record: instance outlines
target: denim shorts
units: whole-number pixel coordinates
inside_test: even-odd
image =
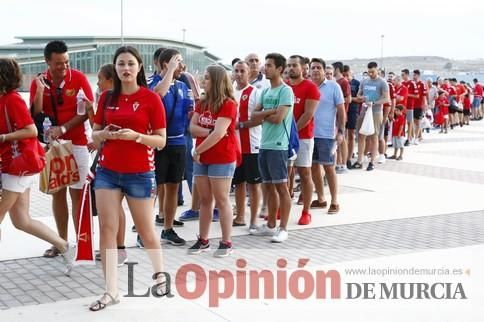
[[[473,100],[472,106],[475,110],[476,109],[480,108],[481,102],[481,98],[479,97],[476,98],[476,96]]]
[[[313,154],[313,163],[318,163],[324,165],[335,165],[336,139],[320,138],[315,138],[315,142]]]
[[[102,189],[115,190],[120,190],[128,197],[139,199],[147,199],[154,198],[157,192],[156,189],[156,181],[154,172],[132,173],[122,173],[116,172],[103,168],[97,168],[94,183],[94,190]]]
[[[210,178],[233,178],[234,173],[236,166],[235,162],[230,163],[218,164],[202,164],[194,161],[193,166],[193,176],[207,176]]]
[[[282,183],[287,182],[288,176],[287,164],[288,160],[288,150],[273,150],[259,149],[259,168],[263,183]]]

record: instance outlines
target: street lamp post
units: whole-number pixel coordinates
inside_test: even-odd
[[[121,0],[121,4],[120,2],[121,8],[120,7],[121,11],[120,27],[121,45],[124,46],[124,29],[123,22],[124,24],[123,11],[123,0]]]
[[[381,38],[381,62],[380,66],[381,64],[381,69],[384,70],[384,65],[383,67],[384,59],[383,61],[384,53],[383,55],[384,42],[384,36],[382,33]]]

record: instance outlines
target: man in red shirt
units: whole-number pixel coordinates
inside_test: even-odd
[[[90,130],[87,114],[77,110],[77,94],[82,90],[87,100],[93,101],[92,90],[85,75],[80,72],[69,67],[69,57],[66,44],[62,41],[50,41],[44,49],[45,60],[48,67],[46,71],[38,76],[32,81],[30,91],[30,102],[34,119],[48,117],[53,125],[46,134],[52,139],[63,139],[72,141],[74,157],[79,169],[80,181],[70,186],[70,193],[72,204],[72,213],[74,220],[74,225],[77,232],[77,221],[74,217],[79,204],[82,189],[91,163],[90,156],[87,146],[88,142],[86,132]],[[53,212],[59,235],[63,239],[68,240],[68,207],[66,197],[66,189],[62,189],[53,194]],[[60,252],[53,246],[44,253],[44,257],[56,257]]]
[[[424,116],[424,112],[427,107],[427,88],[425,83],[421,81],[420,76],[420,71],[417,69],[413,71],[413,81],[415,82],[417,90],[417,94],[414,100],[414,134],[413,143],[418,146],[418,140],[422,140],[422,135],[420,127],[420,121]]]
[[[484,94],[483,86],[479,83],[477,78],[474,78],[473,81],[474,85],[474,89],[473,91],[474,97],[472,105],[472,111],[473,119],[476,120],[483,118],[480,110],[481,104]]]
[[[343,94],[346,119],[348,119],[349,104],[351,103],[351,87],[349,82],[343,75],[343,66],[344,66],[342,62],[336,62],[332,64],[334,71],[334,78],[341,88]],[[338,145],[337,152],[337,156],[336,173],[345,173],[347,170],[346,160],[348,159],[348,143],[346,139],[342,139],[344,140]],[[345,135],[342,136],[345,138]]]
[[[415,100],[418,96],[417,87],[414,81],[409,79],[409,69],[403,69],[401,74],[403,81],[403,85],[407,88],[408,92],[407,96],[406,115],[406,121],[408,128],[407,139],[404,145],[409,146],[413,137],[414,112]]]
[[[303,209],[301,216],[298,222],[299,225],[308,225],[311,221],[311,217],[309,210],[311,204],[313,188],[311,173],[312,160],[314,145],[314,121],[313,117],[320,98],[320,93],[318,87],[313,83],[303,77],[304,57],[298,55],[294,55],[289,57],[287,65],[290,81],[289,85],[292,89],[295,97],[293,113],[295,118],[298,130],[300,147],[294,164],[297,168],[301,181],[301,189]],[[288,170],[290,174],[293,168],[291,165]]]

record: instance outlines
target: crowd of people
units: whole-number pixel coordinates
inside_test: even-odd
[[[192,255],[210,251],[209,234],[212,222],[220,222],[222,237],[213,256],[224,257],[233,253],[232,228],[248,226],[248,232],[255,236],[269,236],[271,242],[280,243],[289,239],[288,226],[295,191],[300,190],[296,203],[303,206],[297,224],[311,225],[311,209],[326,209],[330,216],[341,212],[338,197],[338,175],[365,167],[370,172],[387,159],[402,160],[404,148],[409,145],[418,145],[432,126],[444,133],[483,118],[483,88],[476,78],[473,85],[453,79],[421,80],[421,71],[404,69],[399,76],[392,72],[385,75],[375,62],[370,62],[361,81],[355,78],[350,67],[338,61],[328,66],[323,59],[292,55],[287,59],[279,53],[268,53],[263,60],[255,53],[233,60],[231,73],[219,65],[208,65],[200,81],[187,71],[181,52],[170,48],[160,48],[153,55],[154,73],[146,78],[143,61],[135,47],[121,46],[114,55],[112,63],[100,67],[98,75],[98,91],[95,99],[85,74],[69,67],[68,47],[61,41],[52,41],[46,45],[44,52],[47,69],[32,81],[30,93],[30,110],[16,91],[22,81],[19,66],[13,59],[0,59],[0,133],[3,195],[0,204],[0,224],[8,211],[15,227],[51,243],[52,247],[45,251],[44,257],[65,256],[68,274],[72,268],[74,246],[67,242],[69,210],[67,204],[67,189],[71,198],[74,227],[78,230],[78,220],[75,216],[81,197],[81,190],[92,162],[91,153],[98,149],[99,157],[94,186],[100,230],[100,251],[96,258],[101,260],[106,283],[106,293],[88,308],[96,312],[119,302],[116,267],[127,261],[125,245],[126,216],[121,201],[126,199],[134,224],[133,231],[138,233],[137,246],[147,249],[152,263],[157,292],[162,297],[167,291],[161,254],[161,242],[183,247],[187,242],[173,229],[183,227],[186,221],[199,220],[199,233],[195,242],[186,250]],[[42,122],[48,117],[53,125],[44,136],[51,140],[58,139],[70,140],[81,178],[79,182],[52,194],[52,210],[57,226],[57,234],[28,215],[30,187],[36,176],[11,172],[10,162],[28,146],[36,143],[37,129],[34,122]],[[181,182],[186,179],[192,195],[192,206],[176,219],[177,206],[184,203]],[[80,114],[77,108],[79,91],[83,91],[87,110]],[[235,205],[231,205],[230,192],[235,187]],[[388,141],[395,150],[392,156],[387,155]],[[247,203],[250,209],[249,225],[245,215]],[[156,198],[158,202],[157,215],[152,216]],[[324,195],[325,179],[331,196]],[[163,226],[160,236],[156,233],[155,225]],[[369,121],[372,131],[361,130]],[[299,189],[295,187],[295,177],[300,179]],[[109,249],[118,250],[117,257],[111,253]]]

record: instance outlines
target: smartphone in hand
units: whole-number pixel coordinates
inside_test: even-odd
[[[122,128],[119,126],[114,124],[110,124],[107,126],[108,130],[109,131],[110,131],[114,132],[119,130]]]

